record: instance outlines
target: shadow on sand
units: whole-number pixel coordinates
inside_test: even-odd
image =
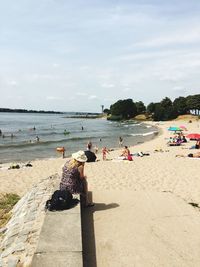
[[[115,203],[106,204],[104,203],[95,203],[95,206],[88,208],[82,208],[81,212],[82,232],[82,236],[83,256],[83,267],[97,267],[96,256],[95,231],[94,228],[94,222],[93,213],[97,211],[105,210],[119,207],[119,204]],[[89,192],[89,198],[92,203],[92,192]]]

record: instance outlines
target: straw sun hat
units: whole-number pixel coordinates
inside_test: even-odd
[[[72,158],[78,161],[79,162],[86,162],[87,160],[87,158],[84,152],[85,151],[79,151],[77,152],[72,154]]]

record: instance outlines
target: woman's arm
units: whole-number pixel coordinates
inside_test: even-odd
[[[78,170],[80,174],[80,178],[82,179],[85,178],[84,173],[84,165],[82,165],[78,167]]]

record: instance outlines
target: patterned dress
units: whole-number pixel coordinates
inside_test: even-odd
[[[60,190],[67,190],[72,194],[76,194],[83,193],[83,189],[84,189],[83,185],[83,181],[80,177],[80,174],[78,170],[78,167],[74,167],[70,169],[68,168],[69,162],[70,161],[66,162],[63,168],[62,176],[60,184]]]

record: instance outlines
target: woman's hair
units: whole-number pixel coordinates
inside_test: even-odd
[[[68,168],[71,169],[75,167],[77,167],[77,168],[82,165],[83,165],[83,163],[78,161],[74,159],[72,159],[69,161]]]

